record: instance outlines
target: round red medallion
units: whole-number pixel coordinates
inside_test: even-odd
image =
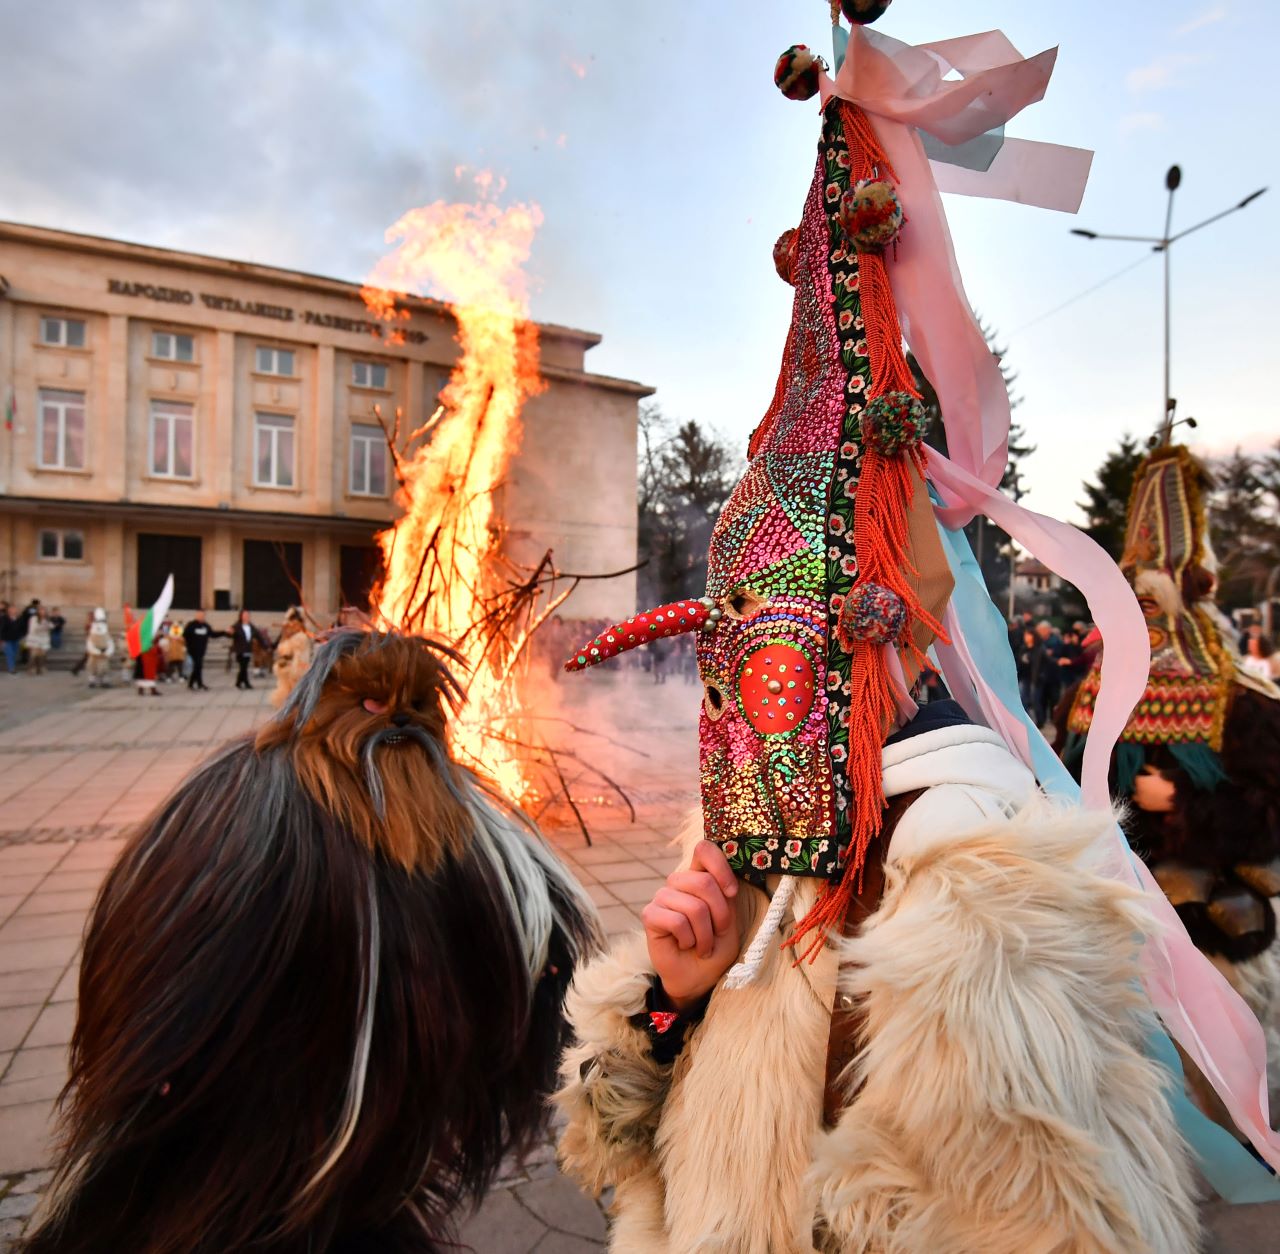
[[[804,652],[794,645],[773,643],[756,648],[743,659],[738,674],[738,693],[740,705],[750,725],[761,734],[786,734],[799,728],[810,713],[815,699],[815,672],[812,664]]]

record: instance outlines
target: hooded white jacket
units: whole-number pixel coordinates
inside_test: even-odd
[[[755,983],[741,989],[718,988],[674,1064],[655,1063],[644,1031],[632,1024],[654,976],[642,934],[629,938],[579,973],[568,1003],[579,1042],[566,1054],[559,1103],[569,1118],[560,1146],[563,1166],[593,1192],[616,1185],[611,1246],[615,1254],[802,1254],[859,1251],[889,1254],[1122,1254],[1177,1254],[1197,1248],[1197,1222],[1186,1155],[1163,1091],[1167,1078],[1140,1050],[1149,1023],[1137,989],[1137,945],[1148,922],[1137,894],[1095,873],[1093,851],[1111,816],[1054,807],[991,730],[966,725],[941,727],[884,747],[884,783],[887,796],[928,789],[903,815],[890,844],[882,905],[856,935],[798,967],[779,944],[816,898],[817,881],[803,880]],[[862,1003],[865,1047],[849,1083],[856,1096],[830,1132],[820,1119],[830,1019],[836,997]],[[768,904],[764,893],[749,887],[736,898],[745,947]],[[687,833],[686,856],[701,832]]]

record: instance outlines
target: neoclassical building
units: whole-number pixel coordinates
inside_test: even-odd
[[[453,321],[444,305],[411,297],[399,343],[391,343],[367,314],[356,285],[297,272],[23,225],[0,223],[0,398],[6,422],[0,433],[0,598],[24,601],[35,595],[71,614],[92,606],[149,605],[169,572],[175,574],[175,609],[279,611],[302,596],[318,617],[363,597],[376,566],[374,535],[397,516],[388,447],[376,415],[404,407],[409,430],[431,412],[457,353]],[[539,327],[544,390],[524,408],[525,434],[500,498],[510,549],[517,560],[534,560],[550,547],[564,570],[593,574],[630,567],[636,552],[635,455],[638,402],[652,389],[587,371],[583,359],[601,337],[557,325]],[[634,610],[634,577],[583,584],[564,611],[574,618],[622,618]]]

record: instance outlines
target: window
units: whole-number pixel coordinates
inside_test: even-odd
[[[255,417],[255,450],[254,483],[259,486],[287,488],[294,486],[294,420],[290,416],[271,413],[258,413]]]
[[[255,368],[258,373],[294,377],[294,351],[265,346],[258,346],[256,350]]]
[[[86,343],[86,324],[82,320],[62,318],[41,317],[40,340],[43,345],[77,348],[84,348]]]
[[[362,495],[385,496],[387,489],[387,468],[388,452],[386,438],[381,428],[364,425],[353,425],[351,432],[350,475],[350,490],[352,494]]]
[[[189,479],[193,476],[193,441],[194,430],[193,409],[192,405],[154,399],[151,404],[151,450],[150,473],[159,477]]]
[[[83,469],[85,464],[85,398],[83,393],[63,391],[42,390],[39,395],[39,433],[38,466],[50,469]]]
[[[39,534],[39,557],[44,560],[82,561],[84,556],[84,539],[82,531],[41,530]]]
[[[194,362],[194,337],[189,334],[157,331],[152,334],[152,357],[183,362]]]
[[[378,389],[387,389],[388,369],[387,364],[362,361],[353,361],[352,366],[352,382],[354,386]]]

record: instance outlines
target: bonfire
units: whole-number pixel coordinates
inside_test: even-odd
[[[362,292],[367,306],[384,326],[383,337],[395,343],[398,323],[407,318],[403,293],[443,299],[456,321],[459,354],[435,412],[413,427],[399,409],[389,421],[379,412],[395,468],[400,519],[377,537],[384,560],[384,575],[371,596],[371,613],[378,624],[435,637],[457,649],[465,668],[466,706],[451,726],[456,757],[490,777],[504,793],[538,815],[558,801],[568,805],[589,842],[587,829],[571,785],[589,774],[629,804],[621,790],[568,749],[551,747],[543,733],[545,690],[532,676],[530,642],[538,627],[557,611],[584,576],[558,572],[549,550],[534,568],[517,566],[504,551],[505,528],[500,505],[506,471],[521,442],[523,405],[546,386],[540,376],[537,327],[530,321],[525,268],[542,213],[536,205],[496,205],[485,180],[479,202],[437,202],[408,212],[386,232],[393,249],[377,265]]]

